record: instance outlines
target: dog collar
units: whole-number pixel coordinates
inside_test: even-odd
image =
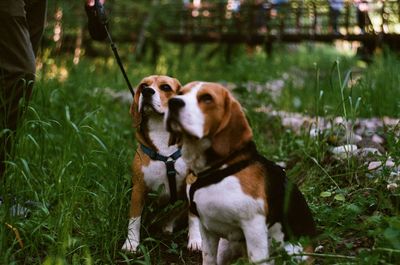
[[[160,161],[164,162],[166,165],[167,175],[170,192],[170,202],[172,203],[176,202],[177,198],[176,181],[176,176],[177,172],[175,168],[175,163],[177,159],[181,157],[181,150],[179,149],[175,152],[169,156],[165,156],[158,153],[152,149],[142,144],[140,144],[142,151],[147,155],[153,160]]]
[[[193,201],[194,197],[194,193],[199,189],[210,185],[218,183],[228,176],[229,176],[240,171],[258,160],[252,158],[258,153],[254,143],[252,141],[243,148],[237,151],[232,154],[226,159],[221,160],[208,169],[197,174],[197,175],[192,172],[191,183],[192,181],[189,191],[189,201],[190,205],[189,208],[191,212],[197,216],[199,216],[195,202]],[[250,154],[249,158],[235,163],[227,167],[223,168],[222,167],[224,164],[238,155],[246,151]]]

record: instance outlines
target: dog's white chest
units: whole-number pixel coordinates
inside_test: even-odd
[[[233,240],[238,240],[243,236],[241,231],[242,221],[250,219],[259,214],[264,212],[264,202],[260,199],[256,199],[244,193],[241,187],[239,180],[233,176],[229,176],[220,182],[197,190],[194,195],[194,199],[202,222],[207,230],[211,231],[219,235],[219,236]]]
[[[170,196],[170,189],[167,175],[166,164],[162,161],[156,161],[152,160],[148,166],[142,167],[142,169],[144,176],[144,180],[147,186],[151,190],[158,190],[162,186],[166,187],[163,190],[161,195],[165,195]],[[175,163],[175,167],[176,173],[175,177],[176,179],[176,188],[179,192],[183,184],[186,174],[187,170],[186,165],[180,157]]]
[[[151,160],[149,165],[142,167],[145,182],[147,186],[150,190],[158,190],[160,186],[164,186],[161,196],[170,195],[170,189],[167,174],[166,163],[162,161]],[[159,154],[166,157],[170,156],[178,150],[177,146],[168,146],[169,133],[164,129],[164,127],[162,119],[154,119],[149,121],[149,128],[150,130],[149,137],[155,146],[157,146]],[[175,162],[174,166],[176,171],[175,180],[176,178],[176,188],[178,192],[182,186],[187,173],[187,167],[185,163],[182,158],[178,158]]]

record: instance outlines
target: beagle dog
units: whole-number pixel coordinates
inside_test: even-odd
[[[130,216],[128,228],[128,235],[121,249],[130,252],[136,252],[138,246],[140,241],[140,233],[141,215],[143,208],[146,195],[150,191],[157,191],[161,186],[165,186],[160,195],[160,202],[169,202],[173,204],[179,199],[186,199],[185,194],[185,179],[188,173],[188,169],[185,163],[181,157],[181,151],[177,145],[169,145],[170,133],[164,128],[163,118],[168,106],[167,102],[176,92],[181,86],[177,79],[166,76],[153,75],[144,78],[137,87],[134,99],[131,105],[130,112],[132,116],[136,130],[136,138],[138,145],[132,164],[132,186],[130,212]],[[188,246],[189,250],[201,250],[201,237],[199,229],[199,222],[196,216],[189,217],[189,241]],[[177,216],[162,229],[166,232],[172,233],[174,222],[177,218]]]
[[[316,234],[316,227],[310,210],[303,196],[296,186],[289,182],[283,169],[259,154],[252,139],[253,134],[240,104],[225,87],[215,83],[201,82],[192,82],[180,89],[177,96],[171,97],[165,120],[166,128],[182,146],[182,156],[192,173],[188,178],[187,189],[191,212],[200,217],[200,228],[202,239],[202,250],[203,264],[227,264],[238,245],[247,251],[247,255],[251,262],[259,264],[268,264],[270,242],[272,238],[282,244],[286,251],[300,252],[300,245],[284,245],[283,239],[306,237],[313,238]]]

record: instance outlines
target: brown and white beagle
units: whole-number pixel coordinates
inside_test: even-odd
[[[121,249],[131,252],[136,251],[140,241],[140,233],[141,215],[143,208],[146,195],[149,191],[155,191],[159,190],[160,186],[165,186],[160,195],[160,202],[170,202],[174,203],[177,199],[185,199],[185,179],[188,173],[188,169],[185,163],[181,157],[180,150],[177,145],[169,145],[168,141],[170,137],[170,133],[165,129],[163,121],[168,105],[168,99],[175,95],[177,90],[181,87],[180,83],[177,79],[166,76],[153,75],[143,79],[137,87],[134,99],[130,109],[136,131],[136,138],[138,145],[132,164],[132,187],[128,235]],[[195,217],[191,216],[189,219],[189,239],[188,248],[191,250],[201,250],[201,237],[199,229],[199,220]],[[164,232],[172,232],[175,219],[174,217],[164,228]]]
[[[192,180],[187,187],[191,211],[200,217],[200,228],[202,239],[203,264],[227,264],[238,245],[247,250],[247,256],[253,262],[267,263],[271,238],[281,243],[287,252],[301,252],[300,246],[283,243],[283,238],[288,239],[305,236],[313,238],[316,234],[316,227],[310,210],[303,196],[296,186],[288,181],[283,169],[259,154],[252,139],[253,134],[240,104],[225,87],[215,83],[199,82],[192,82],[180,89],[177,96],[172,97],[169,101],[169,107],[165,119],[166,128],[171,132],[172,136],[182,144],[182,156],[193,175],[187,179]]]

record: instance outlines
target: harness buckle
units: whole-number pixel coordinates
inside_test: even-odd
[[[165,162],[167,170],[167,175],[171,176],[175,176],[176,172],[175,166],[173,165],[175,165],[175,161],[172,157],[168,157],[167,161]]]

